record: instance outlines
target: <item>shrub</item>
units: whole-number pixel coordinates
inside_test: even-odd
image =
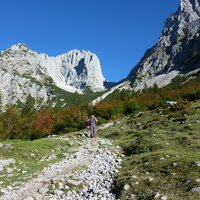
[[[198,89],[199,90],[195,90],[188,93],[184,95],[182,96],[189,101],[193,101],[197,99],[200,99],[200,90]]]
[[[186,107],[188,103],[188,101],[183,99],[180,99],[178,102],[172,105],[171,104],[170,110],[173,111],[180,110],[186,108]]]
[[[35,114],[35,118],[32,126],[34,131],[33,130],[34,134],[33,133],[34,137],[31,139],[35,138],[39,138],[44,137],[50,134],[52,129],[53,119],[53,118],[52,114],[50,110],[45,110],[47,111],[38,112]]]
[[[70,109],[69,108],[65,108],[61,109],[58,113],[56,113],[54,117],[53,128],[53,133],[56,134],[66,133],[71,131],[75,131],[85,127],[87,117],[87,113],[83,111],[83,113],[78,107],[74,107]]]
[[[5,113],[2,114],[1,119],[1,126],[2,138],[5,139],[30,139],[31,135],[31,120],[26,116],[22,116],[21,112],[15,107],[10,105],[9,104],[6,108],[6,109]]]
[[[136,99],[129,99],[131,100],[127,100],[124,104],[124,114],[130,114],[136,111],[141,109],[141,106]]]

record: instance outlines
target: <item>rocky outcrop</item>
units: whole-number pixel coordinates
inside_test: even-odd
[[[75,92],[82,93],[85,89],[90,88],[94,92],[100,91],[104,90],[105,79],[102,73],[99,59],[96,55],[88,51],[73,50],[65,54],[54,57],[49,57],[48,55],[39,53],[30,49],[24,44],[19,43],[1,52],[0,57],[0,89],[1,101],[3,106],[9,103],[16,103],[20,99],[23,103],[26,99],[27,95],[30,95],[36,99],[43,99],[43,101],[47,101],[50,97],[49,89],[49,82],[64,90],[70,92]]]
[[[127,79],[131,81],[131,85],[135,91],[140,90],[144,88],[145,86],[150,87],[156,83],[158,87],[162,87],[169,84],[173,78],[174,78],[178,75],[184,75],[191,72],[197,72],[200,68],[200,33],[199,35],[200,27],[200,0],[181,0],[180,5],[176,13],[171,15],[165,22],[164,28],[158,41],[152,48],[147,50],[144,56],[141,60],[133,69],[130,73]]]
[[[99,58],[94,54],[88,51],[83,51],[73,50],[69,52],[60,56],[59,56],[55,58],[61,61],[59,69],[62,77],[64,77],[64,83],[80,90],[84,90],[87,86],[95,92],[100,91],[104,89],[104,85],[105,79],[102,74]],[[51,77],[55,80],[56,80],[55,74],[50,72]]]

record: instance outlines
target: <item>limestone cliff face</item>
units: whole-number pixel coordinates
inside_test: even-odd
[[[179,75],[183,75],[200,70],[200,0],[181,0],[179,7],[176,13],[170,16],[165,22],[164,28],[162,32],[158,41],[151,49],[147,50],[144,56],[141,60],[133,69],[130,73],[126,80],[131,80],[131,85],[133,89],[137,91],[142,89],[146,86],[151,87],[156,83],[160,88],[170,83],[172,79]]]
[[[5,50],[0,53],[0,90],[1,102],[3,106],[9,103],[16,103],[18,99],[24,102],[29,94],[36,99],[42,99],[45,101],[49,100],[50,95],[48,91],[49,89],[47,83],[50,81],[58,87],[66,91],[71,92],[75,92],[82,93],[86,88],[90,88],[94,92],[100,91],[105,89],[104,86],[105,79],[102,73],[99,59],[96,55],[88,51],[73,50],[65,54],[54,57],[49,57],[48,55],[39,53],[30,49],[24,44],[19,43]]]
[[[101,69],[100,62],[98,58],[95,54],[88,51],[83,51],[73,50],[71,51],[56,58],[56,59],[60,60],[61,63],[60,68],[61,75],[65,78],[65,84],[69,85],[80,90],[84,90],[87,86],[88,87],[93,90],[92,91],[96,92],[105,89],[104,86],[105,79],[103,76]]]

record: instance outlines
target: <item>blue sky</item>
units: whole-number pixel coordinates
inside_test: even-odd
[[[146,50],[155,44],[163,28],[164,21],[171,13],[176,11],[180,0],[7,0],[5,1],[1,0],[0,11],[0,25],[1,29],[0,34],[0,50],[7,48],[16,43],[22,42],[26,43],[29,47],[39,52],[46,53],[51,56],[55,56],[66,52],[73,49],[83,49],[96,53],[100,60],[103,73],[106,79],[110,81],[118,81],[126,77],[132,68],[136,65],[143,55]]]

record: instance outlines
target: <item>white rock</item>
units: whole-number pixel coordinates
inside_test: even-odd
[[[172,167],[176,167],[178,165],[175,161],[172,165],[174,166]]]
[[[67,192],[67,197],[71,197],[73,193],[70,191]]]
[[[39,188],[38,192],[42,194],[45,194],[49,191],[46,185],[45,187],[43,187]]]
[[[4,170],[4,168],[1,164],[0,167],[0,172]]]
[[[161,199],[162,200],[167,200],[167,197],[166,196],[162,196]]]
[[[13,173],[13,169],[12,168],[8,168],[6,169],[8,174],[9,174]]]
[[[16,161],[15,161],[15,159],[12,158],[10,158],[6,160],[0,160],[0,169],[1,169],[12,164],[15,164]],[[1,170],[0,171],[1,171]]]
[[[65,193],[61,190],[56,189],[54,192],[57,196],[60,196],[64,194]]]
[[[152,177],[150,177],[148,178],[150,182],[154,180]]]
[[[56,155],[53,154],[51,155],[47,158],[47,161],[55,160],[57,158]]]
[[[24,198],[24,200],[33,200],[35,199],[31,196],[27,196],[29,197]]]
[[[170,105],[174,105],[177,104],[177,101],[167,101],[166,103]]]
[[[154,197],[154,199],[156,199],[160,197],[161,196],[159,192],[157,192]]]
[[[11,186],[7,186],[7,188],[9,191],[13,190],[13,187]]]
[[[64,188],[64,184],[60,182],[58,184],[58,189],[61,190]]]
[[[200,178],[198,178],[197,180],[196,178],[196,182],[200,183]]]
[[[107,123],[99,127],[98,126],[98,130],[100,130],[108,128],[114,125],[114,123],[112,122],[108,122],[110,123]]]
[[[191,192],[198,193],[200,193],[200,187],[196,187],[192,189]]]
[[[124,186],[124,190],[126,190],[126,191],[130,189],[130,185],[126,184]]]
[[[199,167],[200,167],[200,161],[196,161],[194,164]]]

